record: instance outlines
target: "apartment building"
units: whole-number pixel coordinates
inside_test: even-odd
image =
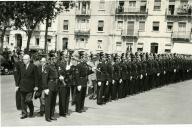
[[[177,53],[192,54],[192,0],[114,0],[110,1],[106,0],[97,0],[93,1],[89,0],[77,0],[72,4],[74,4],[73,8],[69,8],[63,11],[55,20],[49,28],[48,47],[49,50],[55,49],[59,50],[70,49],[74,49],[79,51],[98,52],[102,51],[110,53],[118,52],[119,53],[128,51],[131,52],[136,52],[169,53]],[[12,49],[18,46],[24,48],[26,47],[26,34],[20,31],[12,30],[5,37],[5,46],[11,46]],[[41,23],[35,32],[32,38],[30,48],[44,49],[44,33],[45,25]],[[66,2],[65,4],[68,6],[72,3]]]
[[[27,36],[25,32],[20,30],[10,29],[6,32],[4,39],[4,48],[10,48],[8,49],[13,50],[18,48],[22,49],[22,50],[26,48],[27,44]],[[45,24],[38,24],[31,38],[30,43],[30,49],[44,49],[45,35]],[[54,21],[50,22],[49,23],[48,27],[49,25],[48,38],[47,40],[48,44],[48,50],[55,50],[56,45],[56,41],[57,35],[56,36],[57,28],[57,20]]]

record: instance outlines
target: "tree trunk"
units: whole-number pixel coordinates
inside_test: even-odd
[[[46,20],[46,24],[45,35],[45,45],[44,50],[46,54],[48,50],[47,38],[48,36],[48,28],[49,18],[47,16]]]
[[[1,36],[1,40],[0,38],[1,43],[0,50],[0,54],[4,53],[3,52],[4,39],[5,34],[6,30],[6,29],[5,27],[2,31]]]
[[[29,48],[30,42],[32,35],[33,31],[28,31],[27,35],[28,37],[27,42],[26,53],[29,54]]]

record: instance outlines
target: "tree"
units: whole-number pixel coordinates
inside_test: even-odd
[[[54,20],[58,14],[59,14],[64,10],[68,10],[69,8],[73,8],[74,6],[74,1],[63,1],[59,2],[53,1],[49,1],[45,2],[44,14],[46,15],[45,20],[46,25],[45,30],[45,45],[44,49],[46,53],[48,49],[47,45],[48,29],[48,25],[50,21],[51,23],[53,19]]]
[[[0,16],[0,46],[1,44],[0,49],[0,53],[2,53],[3,49],[4,41],[4,37],[7,29],[12,27],[13,26],[13,22],[10,21],[14,21],[14,16],[15,6],[15,2],[9,1],[1,1],[0,4],[0,13],[1,11]]]
[[[45,19],[45,13],[44,15],[45,6],[45,2],[41,1],[21,1],[17,2],[17,8],[15,12],[15,27],[18,29],[25,31],[27,36],[28,37],[27,42],[26,52],[29,52],[29,47],[31,38],[34,31],[37,25]]]

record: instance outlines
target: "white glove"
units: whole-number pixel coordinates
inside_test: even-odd
[[[186,71],[189,72],[189,70]]]
[[[15,87],[15,91],[18,91],[19,87],[17,87],[19,86]]]
[[[146,77],[148,75],[146,72]]]
[[[67,65],[66,68],[66,70],[70,70],[71,65]]]
[[[44,91],[47,96],[49,93],[49,89],[45,89]]]
[[[142,73],[140,76],[140,79],[144,78],[143,77]]]
[[[101,82],[98,82],[98,86],[101,86]]]
[[[38,89],[38,87],[36,87],[35,86],[34,91],[37,91]]]
[[[107,80],[106,85],[109,85],[109,82]]]
[[[80,91],[82,87],[80,84],[79,86],[77,86],[78,91]]]
[[[132,78],[134,77],[130,76],[130,80],[132,80]]]
[[[174,74],[176,71],[176,69],[174,69]]]
[[[92,71],[95,71],[97,68],[96,67],[92,67]]]
[[[115,82],[115,80],[112,80],[112,84],[116,83]]]
[[[159,74],[161,73],[157,73],[157,76],[161,75]]]
[[[122,79],[121,80],[120,78],[119,83],[122,83]]]
[[[62,80],[64,80],[64,77],[60,75],[59,79]]]
[[[166,71],[164,71],[164,74],[166,74]]]

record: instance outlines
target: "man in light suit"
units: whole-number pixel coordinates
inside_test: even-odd
[[[18,84],[16,88],[16,90],[20,89],[21,95],[21,101],[22,115],[21,119],[27,118],[28,116],[27,110],[27,106],[28,106],[30,111],[29,116],[30,117],[34,116],[33,115],[34,109],[33,101],[32,100],[34,91],[37,91],[38,89],[37,67],[34,64],[30,63],[30,56],[26,54],[23,57],[23,62],[20,66],[20,70],[18,78]]]

